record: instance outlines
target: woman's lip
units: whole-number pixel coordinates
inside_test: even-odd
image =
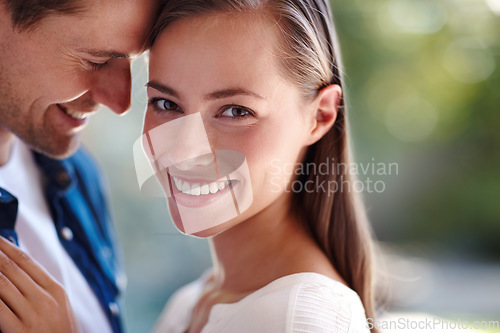
[[[210,204],[216,201],[229,194],[234,188],[234,187],[239,185],[239,180],[232,180],[231,185],[227,186],[223,189],[218,191],[215,193],[202,194],[198,195],[185,194],[178,190],[171,176],[169,179],[171,192],[173,197],[177,204],[189,208],[197,208],[205,206]],[[231,203],[232,202],[232,196],[231,198]]]
[[[204,178],[200,177],[191,177],[181,176],[169,173],[170,176],[183,181],[184,182],[192,183],[207,184],[215,182],[223,182],[230,181],[229,177],[219,178],[215,179],[215,177],[211,179]]]

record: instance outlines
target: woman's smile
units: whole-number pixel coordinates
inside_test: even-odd
[[[235,187],[239,185],[239,180],[234,179],[230,179],[227,177],[215,181],[211,181],[206,179],[192,179],[188,180],[178,175],[176,176],[170,175],[170,185],[171,192],[177,204],[186,207],[197,208],[206,206],[231,194]],[[223,200],[230,199],[232,204],[234,193],[231,197]]]

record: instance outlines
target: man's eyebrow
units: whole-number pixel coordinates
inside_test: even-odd
[[[124,53],[114,51],[98,50],[85,49],[80,51],[83,52],[95,57],[100,58],[130,58],[130,56]]]
[[[213,92],[205,96],[205,100],[213,100],[226,98],[231,97],[238,95],[246,95],[255,97],[261,99],[265,99],[265,98],[251,91],[241,88],[234,88],[230,89],[225,89]],[[173,89],[165,85],[159,83],[155,81],[151,81],[146,84],[146,86],[154,89],[177,98],[180,98],[178,93]]]

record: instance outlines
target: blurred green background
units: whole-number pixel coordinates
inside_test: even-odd
[[[372,180],[384,182],[384,191],[364,194],[369,216],[382,249],[382,260],[377,269],[390,298],[387,302],[388,310],[425,312],[463,320],[500,320],[500,59],[500,0],[331,0],[340,42],[345,74],[346,93],[356,160],[361,163],[398,163],[397,175],[368,175]],[[198,277],[211,264],[206,241],[182,236],[172,225],[163,199],[147,197],[140,193],[134,169],[132,145],[139,138],[146,101],[144,85],[147,79],[147,56],[134,61],[133,99],[131,111],[119,119],[109,111],[95,115],[84,135],[84,143],[94,154],[109,180],[113,209],[129,281],[125,301],[128,332],[149,332],[167,299],[176,288]]]

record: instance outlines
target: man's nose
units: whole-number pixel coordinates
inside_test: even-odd
[[[92,82],[92,86],[89,92],[92,99],[97,103],[105,105],[117,114],[121,114],[128,110],[130,106],[131,82],[130,59],[112,59],[105,67],[95,74]]]

